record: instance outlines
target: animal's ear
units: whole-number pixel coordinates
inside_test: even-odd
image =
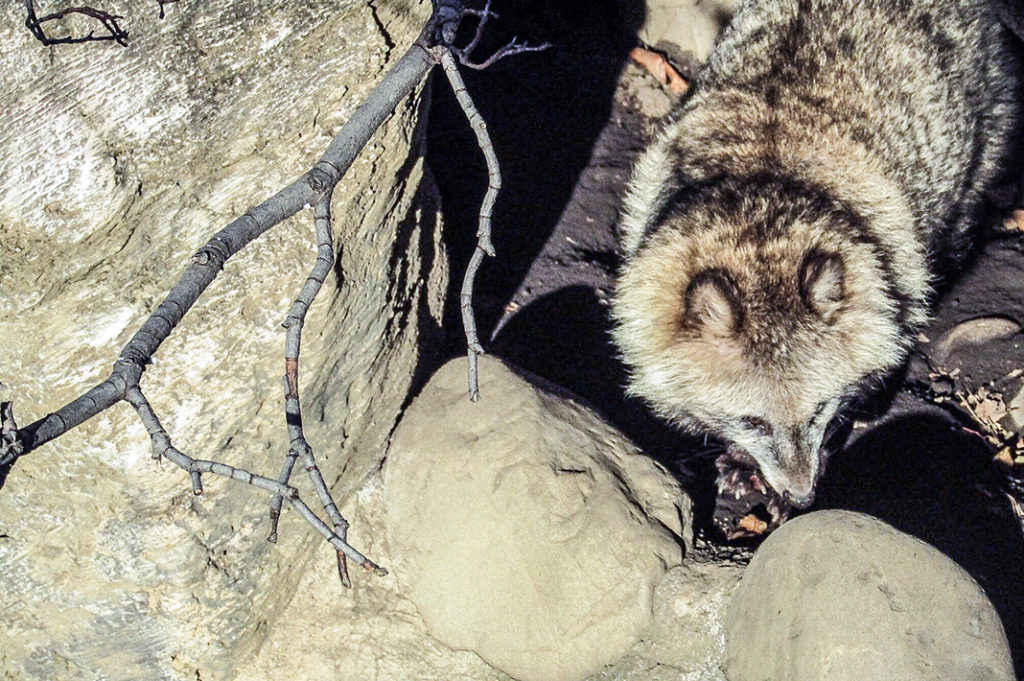
[[[726,271],[719,269],[707,269],[692,278],[685,293],[684,325],[693,329],[699,329],[704,336],[713,339],[723,339],[733,337],[742,328],[743,318],[740,290],[735,281]]]
[[[804,257],[799,274],[799,290],[802,301],[809,309],[829,322],[835,316],[843,302],[844,292],[845,267],[842,258],[837,254],[813,250]]]

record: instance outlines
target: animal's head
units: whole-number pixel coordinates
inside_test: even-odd
[[[825,432],[843,404],[870,377],[894,368],[905,358],[907,339],[898,322],[898,304],[888,292],[885,257],[867,239],[859,238],[853,216],[803,203],[793,197],[766,197],[761,201],[740,198],[731,203],[692,204],[651,231],[625,263],[613,303],[614,338],[631,373],[629,391],[645,399],[659,415],[688,429],[713,433],[752,457],[769,485],[796,506],[809,505],[823,464]]]

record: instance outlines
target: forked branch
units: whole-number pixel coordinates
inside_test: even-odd
[[[330,209],[333,191],[372,134],[403,99],[412,94],[434,64],[441,63],[484,153],[490,179],[479,214],[478,243],[463,282],[461,302],[470,359],[470,396],[477,400],[476,354],[482,352],[472,314],[473,281],[484,255],[494,255],[490,239],[492,210],[502,182],[497,161],[481,115],[475,109],[458,72],[455,57],[473,69],[491,63],[504,56],[544,48],[511,43],[478,65],[468,59],[490,14],[490,2],[481,10],[468,10],[457,0],[437,0],[435,11],[421,35],[347,121],[322,156],[305,174],[219,231],[196,254],[172,290],[122,349],[109,376],[89,391],[49,415],[18,429],[10,402],[0,403],[0,487],[16,460],[123,400],[133,407],[150,435],[153,458],[165,458],[189,474],[194,494],[203,494],[203,476],[212,473],[271,492],[271,541],[276,541],[278,520],[285,501],[337,549],[341,582],[349,586],[346,558],[380,575],[386,572],[346,542],[347,524],[331,495],[303,433],[299,393],[299,361],[302,330],[306,313],[335,262]],[[285,420],[290,444],[277,480],[214,461],[195,458],[177,449],[143,391],[140,379],[157,350],[233,255],[269,229],[311,206],[317,241],[317,260],[285,318]],[[297,461],[301,460],[330,524],[324,521],[302,500],[297,489],[289,483]],[[451,46],[460,21],[467,16],[479,17],[474,39],[462,50]],[[52,15],[36,19],[31,1],[27,0],[29,15],[37,28]]]
[[[274,480],[216,462],[192,458],[175,448],[140,387],[141,377],[156,351],[222,269],[227,260],[267,230],[309,206],[318,206],[314,220],[319,226],[330,218],[325,209],[333,190],[374,131],[383,123],[400,101],[413,92],[436,61],[421,35],[353,114],[339,132],[319,161],[305,174],[219,231],[193,256],[192,261],[170,292],[123,348],[107,378],[81,396],[48,415],[24,427],[18,429],[10,402],[0,405],[0,481],[16,460],[123,400],[133,405],[149,432],[155,457],[164,457],[190,474],[194,493],[201,494],[203,474],[221,475],[271,492],[297,510],[335,549],[367,568],[377,570],[377,566],[346,543],[334,500],[324,503],[335,529],[326,524],[302,501],[296,489],[280,479]]]

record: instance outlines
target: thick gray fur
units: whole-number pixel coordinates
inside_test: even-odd
[[[993,217],[1021,139],[1021,73],[1018,43],[990,3],[978,0],[749,0],[744,3],[659,138],[640,157],[627,193],[621,233],[625,262],[613,304],[614,337],[631,372],[631,391],[647,400],[660,415],[683,427],[714,432],[756,461],[771,486],[801,504],[809,502],[822,467],[827,424],[853,394],[902,363],[928,313],[936,281],[963,263],[985,218]]]

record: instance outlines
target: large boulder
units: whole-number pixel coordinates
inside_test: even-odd
[[[334,134],[416,36],[431,10],[427,0],[313,0],[216,0],[165,5],[161,21],[154,3],[105,3],[105,8],[124,15],[130,46],[96,43],[43,47],[26,29],[23,2],[0,5],[0,105],[6,123],[0,129],[0,379],[23,426],[67,402],[104,378],[121,347],[187,267],[190,255],[222,226],[299,176],[319,157]],[[195,499],[185,472],[151,460],[149,440],[131,408],[120,405],[18,461],[0,492],[0,669],[11,678],[230,679],[275,627],[321,537],[286,510],[277,546],[267,543],[268,494],[234,481],[205,477],[206,496]],[[326,481],[342,499],[377,467],[418,365],[439,321],[447,277],[432,186],[423,182],[421,96],[416,93],[378,130],[335,193],[333,211],[339,261],[307,319],[301,373],[306,435],[318,453]],[[282,401],[283,317],[316,259],[312,220],[308,210],[272,230],[234,258],[161,348],[142,385],[178,448],[276,478],[288,445]],[[295,478],[312,506],[317,504],[299,466]],[[355,570],[356,584],[373,577]]]
[[[576,680],[616,660],[632,646],[652,618],[652,593],[667,568],[679,562],[690,523],[690,503],[671,477],[583,404],[534,379],[527,380],[499,361],[483,356],[480,365],[481,401],[474,403],[467,399],[465,359],[443,366],[406,411],[389,448],[383,474],[385,502],[395,575],[423,618],[431,634],[452,648],[472,650],[509,675],[525,681]]]
[[[733,596],[726,622],[727,655],[725,669],[729,681],[863,681],[867,679],[1006,681],[1015,679],[1007,641],[998,615],[978,584],[961,568],[936,549],[867,515],[844,511],[821,511],[797,518],[782,526],[759,547]]]

